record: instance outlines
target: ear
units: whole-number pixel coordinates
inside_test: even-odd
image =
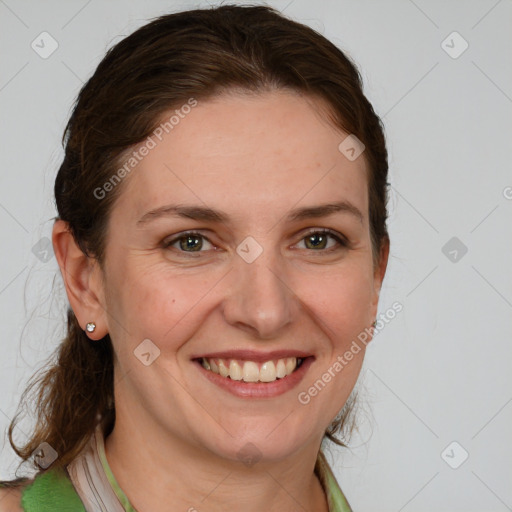
[[[379,296],[386,270],[389,256],[390,244],[389,238],[387,236],[382,242],[380,250],[378,262],[374,270],[373,285],[374,290],[373,299],[371,306],[372,318],[376,319],[378,308]]]
[[[75,241],[67,222],[60,220],[56,220],[53,227],[52,239],[54,251],[66,289],[69,302],[81,327],[86,333],[89,338],[97,340],[102,338],[108,333],[107,326],[105,305],[101,275],[101,270],[97,260],[85,255]],[[93,322],[97,325],[95,331],[90,333],[85,330],[87,322]]]

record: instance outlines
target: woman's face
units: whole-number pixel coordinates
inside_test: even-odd
[[[120,419],[124,411],[140,428],[161,429],[173,439],[233,460],[252,453],[270,460],[286,456],[308,445],[318,445],[327,426],[345,403],[357,379],[364,356],[364,343],[348,362],[343,355],[374,320],[385,263],[374,272],[369,228],[367,178],[364,156],[350,160],[337,148],[346,136],[326,122],[318,101],[284,91],[256,95],[226,94],[181,110],[178,122],[139,146],[139,162],[130,172],[110,216],[107,240],[103,297],[106,325],[116,352],[116,407]],[[301,366],[285,377],[294,367],[294,358],[304,359]]]

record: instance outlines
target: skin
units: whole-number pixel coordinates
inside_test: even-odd
[[[104,274],[96,261],[83,256],[62,220],[54,223],[53,242],[70,303],[83,329],[89,320],[97,324],[91,343],[109,333],[116,353],[115,376],[116,425],[106,440],[107,459],[120,485],[138,511],[214,511],[238,509],[250,511],[327,511],[325,496],[313,469],[324,431],[342,407],[356,383],[364,357],[364,347],[306,406],[297,401],[298,392],[308,390],[376,317],[379,293],[386,269],[389,246],[383,246],[378,267],[373,266],[368,214],[367,170],[364,155],[350,162],[337,148],[346,135],[328,122],[321,101],[282,90],[257,94],[230,93],[199,103],[128,175],[110,216]],[[191,360],[192,355],[230,349],[276,350],[295,349],[309,352],[316,357],[299,386],[279,396],[265,399],[243,399],[230,394],[209,382]],[[221,210],[229,216],[230,222],[215,223],[168,216],[143,224],[136,223],[147,211],[176,202]],[[346,212],[291,222],[284,218],[291,209],[347,200],[360,211],[363,219]],[[330,228],[350,240],[346,248],[329,237],[319,249],[307,242],[310,229]],[[166,249],[162,243],[190,229],[205,236],[192,242],[202,244],[201,252],[188,251],[178,241]],[[249,235],[261,245],[263,253],[250,265],[237,254],[236,247]],[[161,354],[147,367],[133,353],[144,339],[151,339]],[[256,446],[261,459],[251,467],[243,464],[236,455],[248,442]]]

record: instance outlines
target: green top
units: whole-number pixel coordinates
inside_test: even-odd
[[[22,510],[33,512],[62,512],[87,512],[67,473],[63,468],[55,467],[38,473],[34,479],[24,478],[17,479],[16,482],[26,486],[22,490],[21,502]],[[6,482],[0,481],[0,488],[7,488],[13,487]],[[29,481],[28,485],[25,484]]]
[[[36,475],[35,479],[23,489],[21,501],[22,509],[26,512],[86,512],[85,508],[70,479],[66,469],[56,467],[45,471]],[[322,451],[320,451],[315,467],[315,472],[319,478],[327,498],[329,512],[351,512],[351,508],[342,492]],[[106,475],[114,491],[126,512],[136,512],[117,482],[107,461],[104,450],[100,450],[99,455]],[[0,487],[7,486],[0,481]]]

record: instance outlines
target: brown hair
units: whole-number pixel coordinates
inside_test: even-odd
[[[110,211],[122,188],[121,183],[100,200],[92,192],[106,183],[120,166],[125,152],[148,137],[158,125],[163,113],[186,103],[191,97],[203,100],[234,88],[255,92],[276,89],[289,89],[323,100],[329,107],[327,114],[334,125],[361,140],[366,146],[364,154],[368,169],[369,214],[373,256],[377,263],[382,244],[387,241],[387,154],[382,124],[362,90],[362,80],[355,66],[337,47],[311,28],[286,18],[271,7],[222,5],[211,9],[199,9],[161,16],[142,27],[109,50],[79,94],[63,135],[64,159],[56,178],[54,191],[59,218],[67,222],[76,242],[85,254],[96,259],[103,269],[107,226]],[[28,386],[22,396],[21,405],[34,387],[37,391],[35,399],[38,421],[27,442],[18,448],[12,438],[19,410],[9,426],[9,440],[15,452],[26,462],[42,442],[47,442],[59,455],[53,466],[65,466],[77,456],[100,420],[105,421],[107,436],[115,422],[113,352],[109,335],[92,343],[79,325],[73,311],[68,308],[67,334],[56,351],[56,361]],[[352,394],[341,413],[326,431],[325,436],[340,445],[346,446],[335,434],[347,435],[348,419],[354,403]]]

